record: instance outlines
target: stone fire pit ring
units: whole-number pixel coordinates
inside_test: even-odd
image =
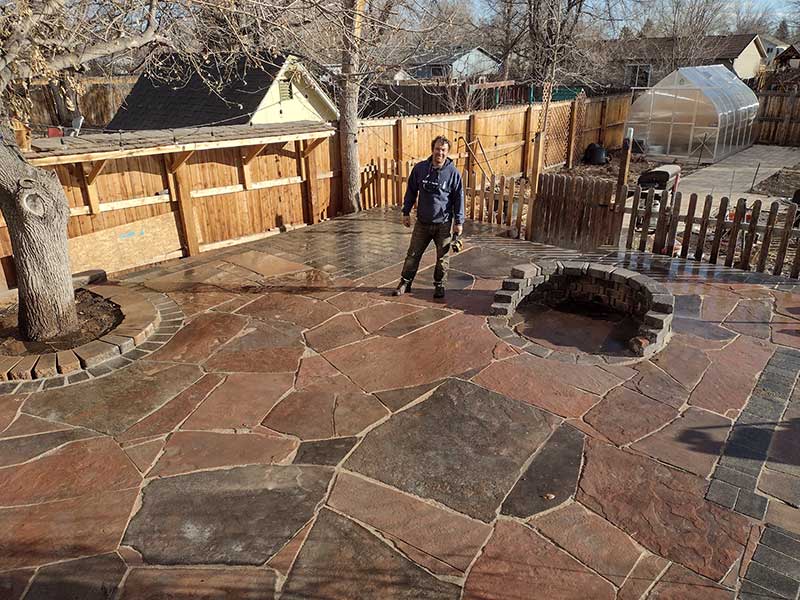
[[[515,266],[511,270],[511,276],[503,281],[501,289],[496,292],[491,308],[490,327],[503,340],[536,355],[569,362],[621,364],[636,362],[648,358],[663,349],[670,339],[675,298],[664,285],[645,275],[626,269],[598,263],[571,261],[539,261]],[[630,339],[628,345],[634,356],[622,356],[582,353],[578,354],[553,351],[533,342],[514,331],[512,320],[519,304],[529,296],[553,308],[566,301],[576,301],[600,304],[631,317],[638,326],[637,334]]]
[[[116,304],[123,316],[122,322],[98,339],[86,343],[73,349],[37,355],[13,356],[0,355],[0,394],[19,393],[29,393],[66,386],[106,375],[156,351],[171,339],[183,327],[184,313],[176,303],[166,295],[145,288],[108,282],[100,284],[83,286],[85,289]]]

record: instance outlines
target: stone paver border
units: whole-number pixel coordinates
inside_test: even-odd
[[[774,431],[790,401],[800,367],[800,352],[791,349],[779,348],[771,357],[760,377],[745,407],[734,424],[721,457],[713,474],[705,498],[725,507],[759,520],[764,518],[769,504],[768,498],[755,493],[759,475],[766,460]]]
[[[491,309],[490,327],[500,338],[537,356],[593,364],[626,364],[648,358],[664,348],[670,337],[674,305],[674,297],[665,286],[645,275],[626,269],[600,263],[569,261],[538,261],[534,263],[517,265],[511,269],[511,277],[504,280],[501,289],[496,292]],[[551,307],[567,300],[587,301],[602,304],[631,316],[639,326],[637,335],[630,340],[629,345],[636,357],[593,354],[555,352],[528,340],[514,331],[512,319],[519,304],[530,295]]]
[[[784,529],[768,524],[762,534],[744,578],[738,596],[738,600],[756,600],[781,599],[794,600],[800,592],[800,536]]]
[[[170,340],[183,324],[184,314],[178,305],[164,294],[129,285],[96,284],[84,287],[89,291],[110,301],[118,306],[123,315],[123,320],[119,325],[100,338],[86,343],[74,349],[39,355],[15,356],[0,356],[0,394],[29,393],[65,386],[105,375],[153,352]]]

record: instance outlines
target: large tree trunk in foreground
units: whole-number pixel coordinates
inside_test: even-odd
[[[62,187],[55,174],[30,166],[20,154],[10,129],[3,127],[0,148],[0,209],[8,227],[16,267],[19,302],[19,327],[23,336],[31,340],[45,340],[68,333],[77,328],[77,319],[68,250],[66,229],[69,213],[68,203]]]
[[[358,26],[355,0],[344,0],[343,4],[347,10],[343,35],[342,70],[340,92],[338,102],[339,114],[339,137],[341,162],[343,210],[351,214],[360,210],[360,166],[357,140],[358,132],[358,105],[360,85],[358,74]]]

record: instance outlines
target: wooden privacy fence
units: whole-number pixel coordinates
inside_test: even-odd
[[[759,111],[756,123],[757,132],[755,136],[756,143],[765,144],[775,144],[787,146],[800,146],[800,91],[790,92],[764,91],[758,93],[759,103]]]

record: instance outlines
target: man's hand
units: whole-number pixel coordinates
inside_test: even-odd
[[[403,215],[403,225],[408,228],[409,226],[410,228],[411,222],[410,215]]]
[[[455,230],[453,230],[456,235],[461,235],[463,230],[463,225],[461,224],[455,224],[454,229]]]

